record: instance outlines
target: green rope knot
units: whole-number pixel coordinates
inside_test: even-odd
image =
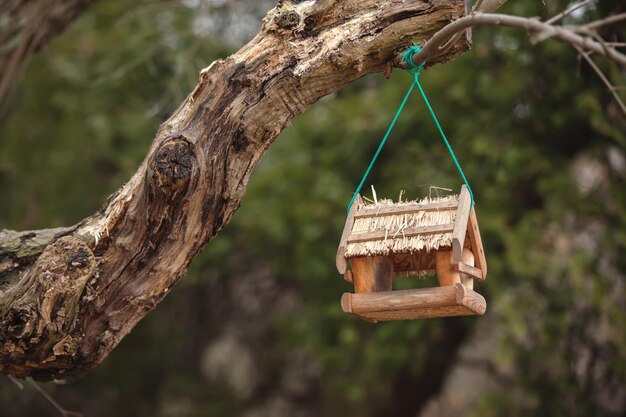
[[[444,143],[459,173],[469,192],[471,201],[470,206],[470,214],[474,204],[474,196],[472,190],[456,156],[433,110],[419,81],[419,75],[426,62],[416,65],[413,60],[413,56],[421,50],[420,46],[415,45],[410,47],[404,53],[402,57],[402,62],[406,62],[412,69],[404,68],[407,72],[413,75],[413,81],[406,94],[383,138],[380,143],[378,148],[373,157],[349,203],[347,211],[349,211],[370,172],[404,107],[415,86],[417,86]]]
[[[404,53],[401,61],[406,63],[411,66],[414,70],[404,69],[408,72],[414,75],[419,73],[424,66],[425,62],[419,65],[416,65],[413,60],[413,56],[421,50],[420,46],[415,45],[410,47]]]

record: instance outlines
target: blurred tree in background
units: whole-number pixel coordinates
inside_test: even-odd
[[[473,187],[491,278],[480,286],[490,305],[486,317],[424,320],[373,325],[342,314],[338,298],[350,288],[335,272],[334,257],[350,196],[411,79],[399,70],[388,80],[372,75],[317,103],[280,136],[254,174],[240,210],[224,232],[209,245],[171,295],[128,336],[101,367],[80,378],[42,385],[65,407],[93,416],[310,416],[325,415],[388,416],[480,415],[621,416],[626,412],[626,126],[626,120],[599,79],[568,47],[549,41],[532,46],[523,32],[498,28],[475,29],[473,49],[456,62],[426,70],[421,79]],[[199,69],[239,47],[256,32],[270,2],[234,1],[110,1],[94,3],[66,32],[34,56],[9,108],[0,115],[0,228],[24,229],[73,224],[92,212],[133,173],[145,155],[156,128],[196,84]],[[403,188],[408,198],[426,196],[430,185],[459,189],[460,180],[417,94],[406,109],[369,180],[379,195],[395,198]],[[54,410],[29,384],[22,390],[7,378],[0,378],[0,416],[56,415]],[[526,16],[551,17],[569,4],[559,0],[543,6],[540,2],[512,2],[502,12]],[[608,0],[594,3],[566,19],[579,21],[626,11],[625,5]],[[616,85],[625,85],[626,74],[608,65],[603,68]],[[626,40],[626,27],[613,28],[618,39]]]

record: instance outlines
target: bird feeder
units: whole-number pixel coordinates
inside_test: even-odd
[[[459,195],[419,201],[393,203],[389,199],[366,205],[359,195],[350,208],[336,257],[337,268],[347,281],[354,284],[355,293],[343,293],[341,304],[343,311],[373,322],[395,320],[485,314],[486,300],[473,289],[473,279],[484,280],[488,271],[475,212],[472,206],[470,194],[464,184]],[[421,276],[436,274],[438,279],[438,287],[394,291],[391,286],[395,277],[413,275]]]

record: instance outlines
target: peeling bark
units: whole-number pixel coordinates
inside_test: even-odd
[[[463,0],[399,1],[324,1],[282,2],[267,14],[261,32],[239,51],[226,59],[217,61],[201,71],[199,84],[167,121],[159,128],[148,155],[132,178],[106,202],[101,210],[72,228],[55,231],[26,232],[42,238],[25,255],[21,245],[14,243],[25,235],[5,231],[0,234],[0,282],[5,286],[0,298],[0,372],[22,377],[29,376],[44,380],[80,373],[96,367],[147,312],[154,308],[185,273],[193,257],[227,224],[239,206],[251,173],[267,148],[292,119],[324,96],[365,75],[386,70],[398,52],[431,36],[436,30],[465,13]],[[452,60],[469,47],[463,38],[439,60]]]
[[[83,241],[71,236],[65,236],[48,245],[32,267],[24,275],[19,284],[7,293],[0,311],[3,322],[0,331],[0,338],[3,342],[3,371],[18,377],[48,375],[47,368],[51,367],[53,372],[62,373],[64,369],[71,368],[82,339],[80,331],[76,331],[79,304],[86,284],[94,272],[96,263],[93,253]]]

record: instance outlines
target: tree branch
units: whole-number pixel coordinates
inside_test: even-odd
[[[19,259],[11,243],[26,236],[5,231],[0,237],[0,265],[10,265],[3,270],[18,279],[5,280],[5,292],[0,294],[0,372],[20,377],[31,376],[37,379],[60,378],[88,370],[98,365],[147,312],[154,308],[185,273],[192,259],[228,222],[238,207],[253,169],[276,137],[293,119],[322,97],[367,74],[385,71],[395,54],[422,39],[430,37],[441,27],[464,14],[464,2],[460,0],[440,0],[425,2],[358,0],[327,0],[319,2],[282,2],[267,14],[261,32],[242,49],[226,59],[217,61],[201,71],[199,83],[169,119],[161,125],[146,158],[131,179],[107,201],[99,212],[59,234],[46,232],[47,245],[41,254]],[[464,37],[437,60],[444,61],[457,57],[469,47]]]
[[[64,408],[48,393],[37,383],[31,379],[28,379],[28,381],[31,385],[46,401],[52,405],[59,414],[63,417],[83,417],[82,413],[75,412]]]
[[[551,37],[579,49],[587,60],[589,52],[602,55],[626,68],[626,56],[615,50],[614,45],[595,39],[594,26],[566,27],[523,17],[475,12],[465,17],[463,0],[440,0],[424,2],[360,0],[326,0],[314,2],[282,2],[267,14],[262,30],[250,43],[227,59],[217,61],[201,71],[199,84],[167,121],[160,126],[147,156],[131,180],[107,200],[102,209],[73,227],[29,232],[0,231],[0,372],[22,377],[31,376],[40,379],[60,378],[88,370],[98,365],[145,314],[157,305],[186,271],[193,257],[227,224],[239,205],[252,171],[267,148],[291,120],[322,97],[367,74],[385,71],[399,52],[425,38],[431,38],[412,59],[418,64],[427,60],[432,63],[454,59],[469,47],[466,38],[456,35],[473,26],[498,25],[525,29],[542,40]],[[477,3],[474,9],[492,11],[506,0],[485,0]],[[622,17],[603,20],[602,25],[616,22]]]
[[[603,82],[617,103],[624,115],[626,115],[626,106],[617,92],[617,88],[612,84],[601,70],[593,60],[593,59],[588,56],[588,54],[583,51],[579,48],[575,47],[578,51],[580,55],[584,58],[596,73],[597,75]]]
[[[585,0],[585,1],[578,3],[571,7],[556,15],[549,19],[544,23],[548,24],[553,24],[576,11],[590,4],[594,0]]]
[[[540,21],[534,18],[529,18],[500,14],[490,14],[477,12],[454,21],[439,31],[423,45],[422,49],[413,56],[413,62],[418,65],[433,57],[437,57],[443,45],[454,35],[471,27],[490,25],[510,27],[524,29],[530,32],[541,36],[541,41],[545,38],[553,38],[562,42],[581,49],[581,50],[602,55],[615,62],[622,67],[626,69],[626,56],[607,44],[603,44],[588,36],[582,36],[577,33],[575,27],[558,26]],[[584,29],[589,29],[591,25],[585,25]]]
[[[626,13],[617,14],[612,16],[592,22],[584,26],[587,30],[595,30],[601,27],[610,25],[626,20]]]
[[[541,22],[535,18],[528,18],[499,14],[489,14],[474,12],[447,25],[430,38],[417,53],[412,56],[412,60],[417,66],[446,52],[451,44],[457,41],[458,37],[470,27],[489,25],[505,26],[524,29],[531,33],[530,40],[533,44],[549,38],[553,38],[571,46],[575,49],[587,60],[601,80],[606,84],[622,112],[626,115],[626,107],[617,92],[617,88],[612,85],[595,63],[588,55],[594,53],[604,56],[613,61],[623,68],[626,68],[626,55],[614,49],[623,45],[618,42],[606,42],[595,30],[601,27],[613,24],[626,19],[626,14],[617,14],[582,26],[558,26],[554,23],[589,3],[589,0],[580,3],[558,14],[545,22]],[[402,68],[407,68],[409,64],[401,62],[402,55],[398,54],[395,60]],[[474,9],[478,9],[485,4],[479,0]]]
[[[481,12],[490,13],[495,11],[504,5],[508,0],[478,0],[475,5],[473,11]]]

